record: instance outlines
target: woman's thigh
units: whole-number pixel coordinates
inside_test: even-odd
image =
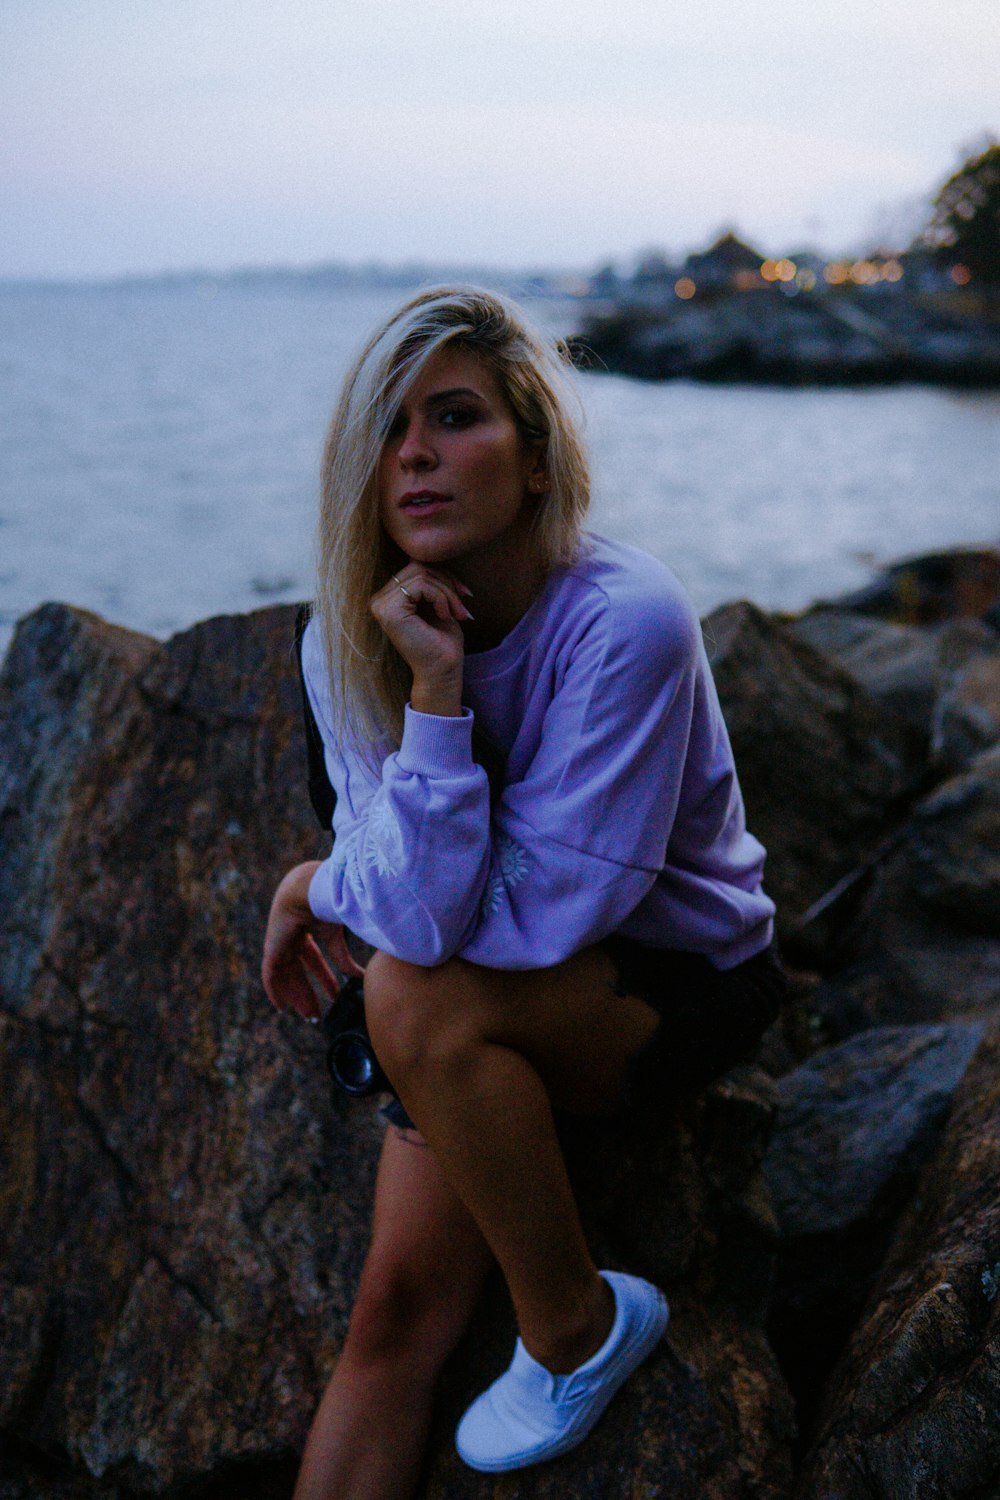
[[[555,1108],[581,1113],[604,1113],[621,1103],[629,1063],[651,1039],[660,1021],[655,1010],[639,997],[619,993],[615,962],[601,945],[594,945],[547,969],[516,971],[487,969],[457,957],[433,969],[422,968],[376,953],[366,975],[366,996],[373,996],[378,1014],[376,1029],[395,1025],[409,1034],[409,1046],[432,1053],[436,1048],[485,1043],[511,1047],[527,1058],[542,1076]]]
[[[377,1178],[371,1239],[361,1279],[351,1327],[351,1338],[371,1356],[413,1342],[434,1362],[441,1362],[460,1339],[470,1319],[494,1259],[477,1226],[443,1176],[433,1154],[415,1131],[402,1131],[391,1125],[386,1132]]]

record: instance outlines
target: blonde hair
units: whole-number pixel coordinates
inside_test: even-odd
[[[548,569],[575,561],[590,496],[589,470],[579,428],[570,411],[580,403],[567,378],[567,361],[560,346],[534,328],[514,301],[476,286],[426,290],[401,307],[370,339],[346,377],[325,445],[318,535],[318,586],[314,612],[320,620],[338,733],[350,733],[360,747],[384,755],[400,738],[410,683],[409,669],[373,618],[368,602],[399,566],[399,556],[380,524],[377,469],[384,444],[403,399],[430,358],[445,345],[453,345],[476,354],[497,378],[525,443],[543,443],[548,490],[538,503],[534,524],[542,564]]]

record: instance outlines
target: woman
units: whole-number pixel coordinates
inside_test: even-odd
[[[337,988],[319,945],[342,973],[359,973],[343,939],[345,926],[377,949],[365,972],[366,1015],[375,1050],[400,1099],[380,1160],[372,1238],[344,1348],[309,1437],[296,1497],[406,1497],[416,1482],[437,1375],[468,1323],[489,1266],[500,1263],[520,1332],[511,1368],[464,1415],[456,1439],[466,1463],[495,1472],[564,1453],[586,1435],[622,1382],[661,1339],[668,1315],[663,1294],[642,1279],[596,1269],[585,1242],[554,1126],[554,1110],[590,1115],[616,1111],[642,1069],[674,1066],[693,1079],[724,1068],[750,1048],[775,1013],[780,984],[771,951],[773,906],[760,888],[763,849],[746,831],[739,789],[695,614],[671,574],[648,556],[581,531],[590,491],[560,355],[506,299],[474,289],[427,291],[402,308],[370,342],[347,379],[325,452],[318,605],[304,642],[304,671],[337,796],[332,857],[296,866],[278,886],[265,939],[264,986],[277,1008],[318,1015],[310,977]]]

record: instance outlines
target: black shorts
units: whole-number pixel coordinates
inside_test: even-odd
[[[775,944],[730,969],[718,970],[705,956],[675,950],[651,948],[616,934],[602,943],[615,962],[617,975],[613,988],[618,995],[634,995],[646,1001],[662,1019],[656,1033],[629,1065],[625,1105],[650,1087],[667,1089],[672,1096],[699,1090],[751,1054],[780,1012],[788,984]],[[387,1120],[401,1128],[415,1128],[402,1103],[395,1095],[381,1110]]]
[[[699,1090],[753,1053],[766,1029],[778,1018],[787,990],[787,979],[775,944],[728,970],[719,970],[704,956],[675,950],[650,948],[617,934],[603,943],[615,961],[617,973],[616,993],[636,995],[646,1001],[662,1018],[652,1039],[630,1065],[627,1098],[650,1085],[666,1088],[672,1095]]]

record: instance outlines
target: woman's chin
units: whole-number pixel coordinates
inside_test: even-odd
[[[443,536],[439,537],[428,535],[407,538],[403,549],[411,561],[431,566],[445,566],[459,559],[466,550],[459,544]]]

